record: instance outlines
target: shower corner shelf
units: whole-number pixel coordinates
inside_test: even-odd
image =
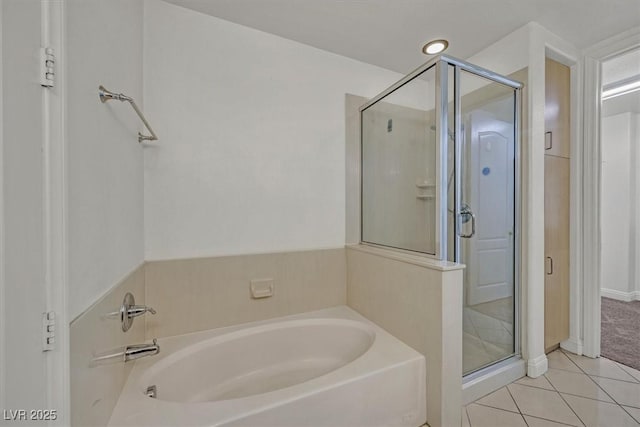
[[[417,194],[416,199],[423,200],[429,200],[434,198],[436,196],[432,195],[418,195]]]
[[[435,188],[435,185],[424,182],[425,183],[416,183],[416,187],[420,189],[424,189]]]

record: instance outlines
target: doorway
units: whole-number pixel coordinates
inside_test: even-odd
[[[640,269],[640,67],[640,49],[635,49],[606,60],[602,64],[601,149],[601,276],[600,284],[601,304],[601,325],[600,352],[602,356],[640,370]]]

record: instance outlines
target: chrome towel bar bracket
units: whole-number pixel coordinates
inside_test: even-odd
[[[118,100],[122,102],[129,102],[129,103],[147,128],[151,135],[144,135],[138,131],[138,142],[140,143],[144,141],[154,141],[158,139],[158,138],[141,111],[138,107],[134,100],[130,97],[121,93],[120,94],[109,91],[101,85],[99,87],[99,97],[102,103],[104,103],[110,100]]]

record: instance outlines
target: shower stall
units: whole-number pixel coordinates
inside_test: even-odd
[[[520,352],[519,328],[520,192],[519,133],[521,83],[458,59],[442,55],[428,62],[361,107],[361,242],[365,244],[391,248],[436,259],[465,264],[463,302],[463,377],[472,378],[499,362],[518,356]]]

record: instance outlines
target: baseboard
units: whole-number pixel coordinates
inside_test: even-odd
[[[529,359],[527,362],[527,376],[532,378],[536,378],[542,375],[547,372],[548,368],[548,360],[545,354],[537,357],[533,359]]]
[[[570,337],[570,338],[560,343],[561,348],[577,355],[583,355],[583,345],[582,340],[578,339],[574,337]]]
[[[629,292],[625,292],[612,289],[602,288],[601,291],[601,296],[621,301],[627,302],[640,300],[640,291]]]

